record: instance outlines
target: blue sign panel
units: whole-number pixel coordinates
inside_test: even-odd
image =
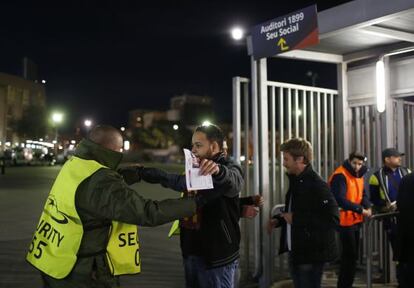
[[[316,5],[313,5],[291,13],[263,23],[254,27],[251,31],[252,39],[252,46],[253,56],[255,60],[266,57],[270,57],[280,53],[286,52],[295,49],[299,49],[319,43],[317,19],[317,10]]]

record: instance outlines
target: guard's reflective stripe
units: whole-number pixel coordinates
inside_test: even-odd
[[[363,178],[357,178],[351,175],[346,169],[342,165],[336,169],[329,179],[329,184],[331,185],[332,180],[335,175],[340,174],[344,175],[346,182],[347,191],[346,192],[346,199],[351,202],[356,204],[361,205],[363,194],[364,186],[364,182]],[[348,210],[339,209],[340,217],[340,226],[350,226],[354,225],[363,221],[363,217],[361,214]]]
[[[53,185],[34,235],[26,258],[28,262],[44,273],[56,279],[61,279],[67,276],[73,268],[77,259],[77,255],[83,235],[83,227],[75,206],[75,195],[79,184],[98,170],[106,167],[93,160],[86,160],[76,157],[72,157],[62,168]],[[118,255],[111,257],[112,262],[116,268],[112,269],[119,274],[128,274],[132,271],[137,271],[136,267],[135,263],[140,261],[131,261],[129,265],[135,267],[134,269],[125,268],[125,264],[118,268],[116,263],[123,263],[117,259]],[[116,229],[119,233],[115,235],[119,236],[123,231],[119,231],[125,228],[127,234],[132,232],[132,228],[122,225],[116,225]],[[113,243],[114,239],[110,239],[109,243]],[[137,227],[134,226],[135,232],[137,234]],[[120,247],[121,251],[125,251]]]
[[[169,232],[168,237],[170,238],[175,235],[179,235],[180,233],[180,227],[179,223],[180,224],[179,220],[175,220],[172,225]]]
[[[140,262],[139,242],[137,226],[113,221],[110,233],[110,239],[107,246],[107,257],[112,275],[134,274],[139,273],[141,269]]]

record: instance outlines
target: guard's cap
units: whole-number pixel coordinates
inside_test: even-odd
[[[392,148],[386,148],[386,149],[382,151],[382,157],[383,161],[386,157],[396,156],[394,157],[403,156],[406,154],[404,153],[402,153],[397,150],[398,149]]]

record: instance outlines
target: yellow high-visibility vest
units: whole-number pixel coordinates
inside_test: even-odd
[[[26,257],[27,261],[44,273],[56,279],[63,279],[71,272],[77,260],[77,255],[83,235],[83,226],[75,205],[75,194],[79,185],[98,170],[106,167],[93,160],[86,160],[76,157],[71,157],[62,168],[52,187]],[[140,272],[139,242],[137,226],[113,221],[111,226],[109,239],[106,250],[110,270],[113,275],[135,274]]]

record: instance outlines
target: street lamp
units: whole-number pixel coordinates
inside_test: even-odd
[[[55,148],[55,154],[57,154],[57,150],[58,136],[58,126],[63,120],[63,113],[58,112],[54,112],[53,114],[52,112],[52,121],[54,125],[55,131],[55,138],[54,140],[56,141]]]
[[[84,126],[88,129],[91,127],[92,123],[93,122],[89,119],[85,119],[84,122]]]
[[[238,41],[242,39],[243,39],[244,35],[244,32],[242,28],[238,27],[234,27],[233,29],[232,27],[231,34],[233,39]]]
[[[54,112],[52,115],[52,120],[55,125],[58,124],[60,124],[63,120],[63,114],[59,112]]]

